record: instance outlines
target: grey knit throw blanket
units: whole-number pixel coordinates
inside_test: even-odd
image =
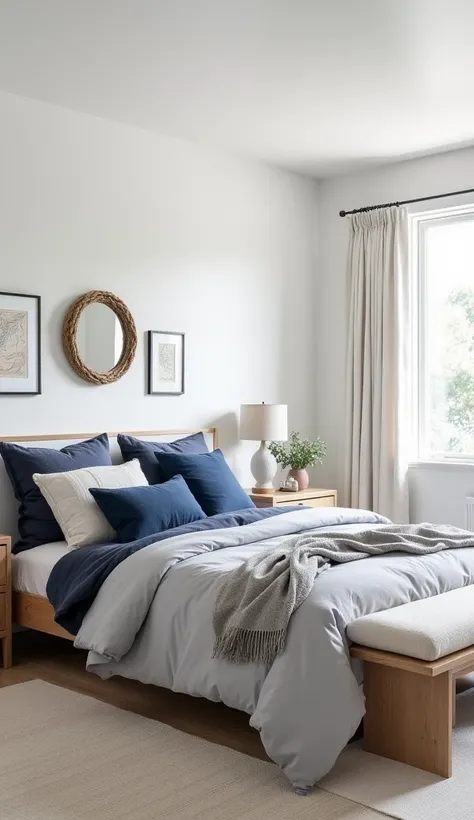
[[[339,529],[319,533],[315,532],[293,536],[283,541],[278,547],[260,552],[228,574],[218,594],[213,620],[215,634],[214,657],[221,657],[237,663],[259,662],[270,663],[284,651],[290,618],[311,592],[316,577],[335,563],[343,563],[397,551],[423,556],[446,549],[474,546],[474,533],[449,526],[436,527],[430,524],[412,525],[395,525],[391,524],[354,533],[347,533]]]

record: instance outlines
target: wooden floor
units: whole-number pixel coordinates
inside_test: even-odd
[[[207,700],[174,693],[168,690],[117,677],[104,681],[93,674],[85,671],[86,652],[75,649],[69,641],[30,631],[15,634],[13,648],[14,666],[8,670],[0,669],[0,687],[36,679],[40,679],[96,698],[116,706],[168,724],[183,731],[262,759],[267,759],[257,732],[248,726],[249,716],[241,712]]]

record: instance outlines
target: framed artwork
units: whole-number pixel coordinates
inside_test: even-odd
[[[40,296],[0,292],[0,395],[36,395],[41,393],[41,337]]]
[[[184,393],[185,358],[185,338],[184,333],[157,331],[148,331],[148,395],[180,395]]]

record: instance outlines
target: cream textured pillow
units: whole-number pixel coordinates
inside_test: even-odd
[[[92,487],[110,489],[145,486],[148,482],[141,468],[138,459],[120,465],[83,468],[66,472],[46,474],[35,473],[32,477],[51,509],[64,535],[69,547],[80,547],[96,543],[101,543],[113,540],[115,533],[88,490]]]

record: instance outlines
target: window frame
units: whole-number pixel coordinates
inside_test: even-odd
[[[415,456],[411,463],[435,463],[449,465],[459,465],[474,466],[474,453],[454,453],[433,451],[427,446],[428,438],[428,401],[426,355],[426,312],[423,307],[427,290],[426,249],[426,234],[429,227],[437,223],[474,222],[474,202],[453,207],[409,213],[410,225],[410,272],[411,330],[412,368],[411,381],[413,401],[412,410],[412,425]]]

